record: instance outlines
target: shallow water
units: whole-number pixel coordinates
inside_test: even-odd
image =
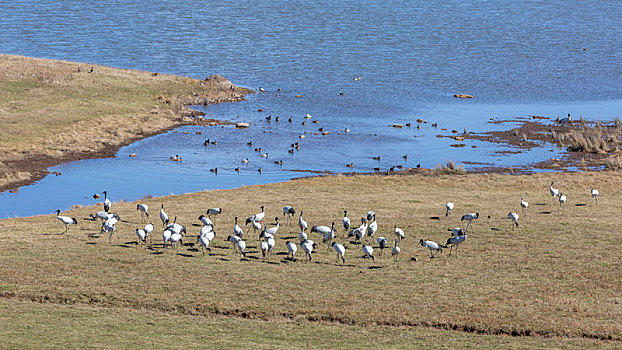
[[[280,181],[310,173],[288,172],[288,168],[335,172],[383,170],[395,165],[431,167],[447,161],[483,163],[487,166],[520,166],[556,157],[559,151],[549,145],[519,154],[499,154],[498,146],[470,140],[464,148],[449,147],[453,140],[435,137],[453,130],[479,132],[513,128],[513,124],[491,125],[490,119],[509,119],[537,114],[554,118],[569,113],[589,119],[611,120],[622,115],[622,62],[620,48],[622,8],[615,2],[582,1],[520,2],[489,1],[479,5],[464,1],[448,1],[441,4],[390,2],[327,1],[320,4],[298,1],[270,4],[253,2],[155,1],[146,6],[139,1],[45,1],[39,2],[13,1],[0,3],[0,52],[71,60],[202,77],[218,72],[237,84],[253,88],[264,87],[266,92],[250,96],[246,102],[208,106],[206,113],[229,120],[253,122],[251,129],[188,127],[138,142],[120,150],[116,158],[79,161],[52,168],[63,176],[51,176],[14,194],[0,193],[0,217],[31,215],[69,208],[73,204],[94,204],[89,195],[107,189],[115,200],[219,188]],[[320,126],[332,134],[298,139],[300,133],[317,131]],[[472,100],[453,99],[453,93],[468,93],[477,97]],[[412,128],[394,129],[388,124],[413,122]],[[301,150],[289,155],[289,145],[300,140]],[[281,116],[280,123],[265,123],[265,116]],[[218,140],[218,145],[202,147],[206,138]],[[305,128],[300,124],[307,113],[314,115]],[[259,157],[255,146],[270,154],[267,160]],[[169,155],[181,154],[182,163],[169,161]],[[430,122],[415,129],[417,117]],[[248,156],[250,162],[246,167],[239,162]],[[218,166],[217,176],[208,171]],[[283,159],[283,167],[273,163]]]

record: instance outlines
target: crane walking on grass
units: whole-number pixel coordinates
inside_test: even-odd
[[[471,222],[479,218],[479,213],[469,213],[462,216],[461,221],[463,221],[467,220],[468,222],[468,224],[466,228],[464,229],[467,230],[471,226]]]
[[[596,206],[598,206],[598,202],[599,192],[597,189],[591,188],[590,192],[592,200],[592,205],[594,205],[594,201],[596,202]]]
[[[434,258],[437,253],[440,252],[442,253],[442,249],[447,247],[439,244],[435,242],[421,239],[420,241],[420,245],[430,250],[430,259]]]
[[[559,194],[559,190],[554,188],[553,185],[554,185],[554,181],[551,181],[549,192],[550,190],[550,193],[551,197],[552,195],[553,205],[555,205],[555,199]]]
[[[160,211],[159,216],[162,222],[162,226],[164,226],[168,225],[169,221],[169,219],[168,215],[164,210],[164,204],[161,204],[161,207]]]
[[[289,224],[291,224],[291,216],[292,218],[295,214],[295,210],[293,207],[289,206],[284,206],[283,209],[283,214],[284,216],[287,215],[286,223]]]
[[[68,230],[71,224],[77,225],[77,220],[68,216],[61,216],[60,214],[61,212],[59,208],[56,212],[57,215],[56,216],[58,220],[62,222],[65,226],[65,232],[64,230],[62,234],[65,234]]]
[[[520,204],[523,212],[527,211],[529,206],[529,204],[528,202],[524,200],[524,195],[521,195],[521,199]]]
[[[451,213],[454,208],[454,203],[452,202],[448,202],[446,205],[446,217],[448,217]]]
[[[345,247],[342,245],[336,242],[333,242],[332,245],[333,249],[336,251],[337,255],[337,263],[341,257],[341,259],[343,264],[345,264]]]
[[[107,191],[105,191],[101,192],[105,195],[105,199],[103,204],[104,208],[104,211],[109,212],[111,208],[112,203],[111,202],[107,197]]]
[[[448,239],[446,243],[446,247],[447,246],[451,245],[450,248],[449,256],[451,256],[452,248],[455,247],[456,254],[455,254],[457,258],[457,256],[458,248],[461,243],[465,242],[467,238],[466,234],[463,235],[455,236]]]
[[[144,222],[145,222],[145,215],[148,219],[149,215],[148,210],[148,205],[146,204],[138,204],[136,209],[140,211],[141,213],[141,221]]]
[[[512,230],[514,231],[515,228],[518,228],[519,224],[518,221],[519,217],[517,213],[511,212],[509,212],[508,217],[508,218],[512,220]]]

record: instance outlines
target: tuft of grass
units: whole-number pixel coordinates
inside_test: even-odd
[[[456,165],[455,161],[449,160],[445,165],[437,164],[434,169],[437,174],[465,174],[464,165]]]

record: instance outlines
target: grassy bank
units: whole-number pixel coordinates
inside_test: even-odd
[[[110,156],[121,146],[179,125],[192,123],[191,112],[185,105],[241,100],[251,90],[235,87],[223,77],[215,77],[201,81],[184,77],[113,68],[89,64],[5,55],[0,55],[0,170],[0,190],[27,183],[44,175],[48,166],[77,159]]]
[[[23,310],[10,314],[11,324],[48,322],[51,305],[76,323],[100,314],[102,322],[117,320],[118,334],[133,334],[133,320],[152,320],[154,329],[166,329],[166,324],[180,324],[183,331],[175,332],[176,345],[194,345],[202,329],[224,329],[230,324],[241,331],[214,335],[233,345],[259,336],[281,339],[294,348],[301,337],[321,343],[323,331],[345,344],[361,342],[380,344],[374,334],[395,335],[397,340],[384,344],[388,347],[441,346],[442,339],[457,339],[455,344],[480,344],[473,347],[577,347],[590,346],[619,347],[622,336],[622,255],[619,246],[622,179],[619,172],[511,176],[475,174],[447,176],[339,176],[296,180],[284,183],[149,199],[153,221],[158,227],[157,210],[163,202],[170,216],[189,229],[184,246],[177,251],[161,249],[161,231],[157,229],[147,247],[136,246],[134,230],[142,225],[135,203],[113,203],[113,208],[125,221],[118,223],[119,236],[109,245],[107,235],[99,234],[99,223],[84,219],[102,206],[79,208],[67,213],[80,221],[66,236],[57,235],[64,229],[53,215],[0,221],[0,305],[9,310]],[[345,208],[355,223],[368,209],[376,211],[380,235],[393,239],[391,229],[395,223],[407,233],[397,265],[387,254],[375,262],[365,262],[360,247],[344,239],[341,228],[337,239],[348,247],[345,266],[335,263],[335,254],[319,244],[313,263],[285,260],[285,240],[296,240],[297,226],[282,226],[277,235],[277,253],[268,261],[262,260],[255,237],[247,239],[249,258],[241,260],[224,240],[233,230],[233,216],[244,218],[267,206],[266,222],[281,214],[281,206],[288,204],[303,210],[310,225],[339,224]],[[449,235],[447,229],[460,225],[460,215],[469,212],[481,213],[457,258],[445,251],[432,261],[418,242],[422,238],[444,243]],[[224,213],[217,217],[213,254],[203,256],[194,244],[199,229],[197,217],[209,207],[222,207]],[[551,180],[569,197],[564,212],[553,205],[547,188]],[[506,215],[510,210],[521,213],[520,230],[514,232]],[[590,204],[589,187],[599,188],[602,197],[597,207]],[[444,204],[451,199],[457,205],[451,217],[445,218]],[[14,327],[1,330],[19,344],[28,344],[29,339],[14,338]],[[521,193],[531,205],[528,214],[519,212]],[[67,327],[61,319],[49,322],[53,330]],[[136,337],[161,342],[162,336]],[[107,336],[99,332],[94,339],[105,340]],[[119,346],[133,346],[119,338]],[[87,335],[74,334],[77,342]]]

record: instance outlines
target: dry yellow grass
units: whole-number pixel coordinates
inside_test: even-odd
[[[99,235],[99,223],[83,220],[102,206],[80,208],[64,214],[79,218],[79,226],[70,228],[68,236],[58,236],[63,228],[53,215],[0,221],[0,298],[7,303],[29,302],[71,305],[65,312],[89,306],[111,315],[123,309],[181,318],[191,315],[209,319],[224,315],[241,322],[265,322],[266,332],[274,332],[279,323],[298,322],[330,326],[347,333],[352,327],[400,327],[425,334],[424,341],[434,348],[441,330],[475,337],[479,333],[510,340],[510,345],[528,347],[531,342],[563,347],[596,346],[619,347],[622,334],[622,253],[619,248],[622,181],[619,171],[595,173],[563,173],[514,176],[490,175],[432,176],[336,176],[296,180],[291,182],[144,200],[150,205],[154,224],[159,227],[157,213],[160,203],[166,203],[167,213],[189,228],[185,246],[176,251],[161,249],[161,230],[156,232],[147,248],[135,246],[134,229],[141,226],[135,203],[113,203],[113,210],[128,222],[118,223],[119,236],[110,246],[106,235]],[[364,263],[360,246],[345,241],[342,228],[337,239],[348,247],[345,267],[335,263],[335,253],[319,245],[312,264],[299,260],[293,263],[285,260],[285,240],[294,240],[298,230],[295,225],[282,227],[277,234],[277,254],[269,261],[262,261],[255,237],[247,239],[250,258],[242,261],[224,240],[233,230],[233,216],[244,219],[266,205],[266,222],[281,214],[282,206],[288,204],[303,210],[310,225],[339,224],[345,208],[355,223],[367,210],[375,210],[379,224],[378,234],[392,239],[391,229],[395,223],[407,233],[397,265],[388,255],[370,264]],[[460,225],[461,214],[478,211],[480,215],[456,259],[445,251],[432,261],[417,241],[422,238],[444,243],[449,235],[447,229]],[[199,230],[197,217],[210,207],[222,207],[224,213],[217,217],[213,256],[202,256],[193,244]],[[521,193],[530,203],[530,213],[521,215],[520,230],[513,232],[506,213],[519,210]],[[569,197],[564,212],[553,206],[547,189],[551,179]],[[601,195],[598,207],[590,205],[589,187],[599,188]],[[457,204],[453,214],[446,220],[443,205],[450,200]],[[515,334],[523,337],[499,336],[495,334]]]
[[[51,159],[61,162],[82,158],[97,156],[130,142],[167,129],[191,122],[187,115],[192,112],[184,105],[239,100],[251,90],[240,88],[231,89],[232,84],[224,78],[216,78],[203,81],[183,77],[132,70],[119,69],[97,65],[6,55],[0,55],[0,153],[0,187],[4,188],[11,183],[20,182],[32,175],[22,169],[24,163],[15,163],[21,161]],[[93,66],[93,73],[88,72]]]

